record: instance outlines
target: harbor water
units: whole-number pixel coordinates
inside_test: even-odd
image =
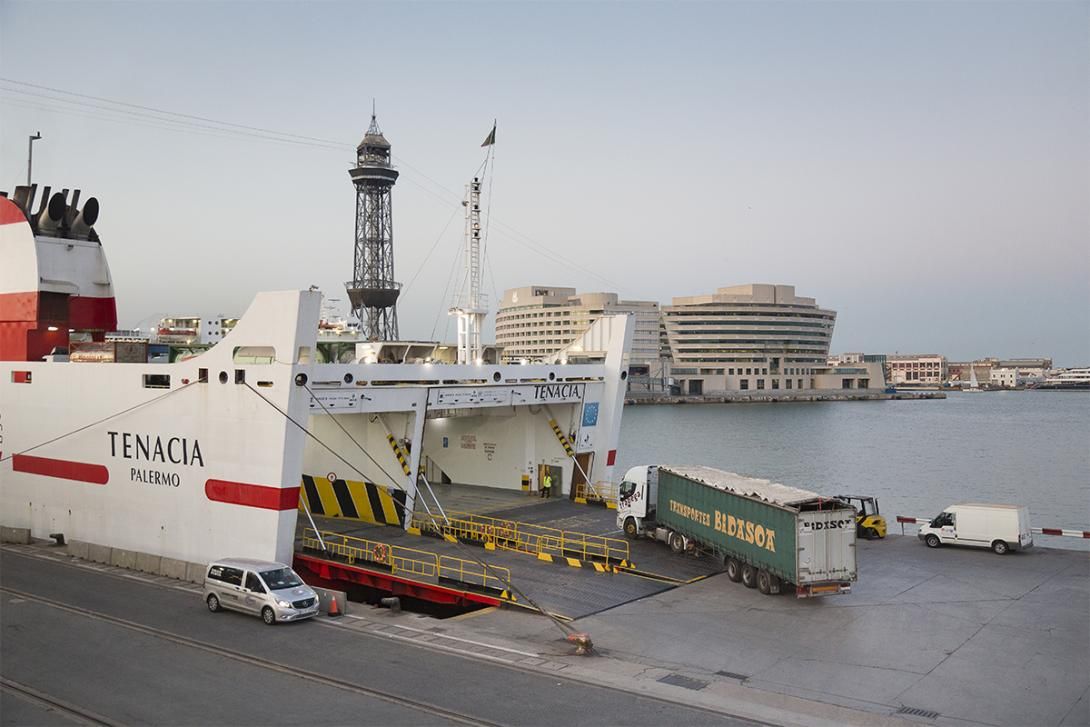
[[[808,489],[827,495],[859,494],[876,496],[893,532],[900,532],[894,516],[930,517],[957,501],[1027,504],[1033,526],[1090,530],[1090,392],[1005,391],[951,394],[943,400],[628,406],[624,412],[616,472],[617,479],[631,466],[646,463],[703,464]],[[1036,542],[1053,547],[1087,548],[1090,542],[1052,536]]]

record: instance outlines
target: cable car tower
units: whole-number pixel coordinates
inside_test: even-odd
[[[482,174],[487,171],[489,162],[493,159],[493,147],[495,143],[496,123],[482,145],[487,148],[486,156],[478,173],[466,187],[466,196],[462,203],[465,208],[466,293],[460,305],[451,308],[449,313],[458,318],[458,364],[482,363],[482,351],[481,334],[488,311],[481,293],[481,248],[482,234],[480,205],[481,201]]]
[[[353,280],[345,284],[352,312],[359,320],[361,333],[367,340],[388,341],[399,340],[396,304],[402,285],[394,281],[392,217],[392,189],[400,173],[391,167],[391,146],[380,131],[373,108],[370,125],[357,150],[357,165],[348,171],[356,189],[356,223]]]

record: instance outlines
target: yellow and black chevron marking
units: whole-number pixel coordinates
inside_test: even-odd
[[[572,567],[583,568],[591,568],[597,572],[604,573],[618,573],[623,568],[632,567],[627,561],[623,561],[618,565],[609,564],[583,560],[576,558],[545,553],[538,553],[537,558],[542,561],[549,563],[565,565]]]
[[[398,490],[391,493],[389,489],[369,482],[348,481],[340,479],[333,481],[323,477],[315,477],[303,474],[302,487],[309,509],[313,514],[329,517],[338,517],[385,525],[404,525],[405,491]]]
[[[523,474],[521,480],[521,486],[523,492],[529,492],[531,479],[529,474]]]
[[[406,476],[411,476],[411,472],[407,457],[402,449],[392,434],[388,434],[387,437],[389,443]]]
[[[569,457],[574,457],[575,455],[574,451],[567,437],[559,427],[555,419],[550,419],[549,423],[555,435]]]

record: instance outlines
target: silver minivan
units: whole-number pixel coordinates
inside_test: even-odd
[[[293,621],[308,618],[318,613],[319,599],[315,591],[305,584],[289,566],[280,563],[242,558],[228,558],[209,563],[204,583],[204,598],[209,611],[217,612],[224,608],[260,616],[269,625],[282,621]]]

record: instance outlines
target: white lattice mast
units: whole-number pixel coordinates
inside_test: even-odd
[[[481,293],[481,190],[482,184],[481,177],[476,176],[466,187],[466,196],[463,202],[465,209],[465,247],[467,290],[463,305],[451,309],[450,313],[458,317],[458,363],[463,364],[481,363],[483,354],[481,339],[484,321],[488,312]],[[482,146],[491,147],[495,142],[495,125]],[[487,171],[488,155],[482,169]]]

